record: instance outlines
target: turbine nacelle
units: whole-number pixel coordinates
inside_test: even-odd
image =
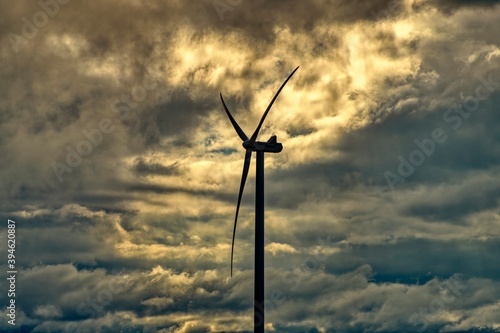
[[[277,142],[277,138],[274,134],[267,142],[263,142],[257,141],[258,142],[253,142],[250,140],[245,140],[242,144],[243,147],[248,150],[249,149],[252,151],[261,151],[266,152],[277,153],[281,152],[283,148],[282,144]]]

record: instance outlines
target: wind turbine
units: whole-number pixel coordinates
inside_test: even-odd
[[[238,135],[243,142],[242,145],[246,150],[241,181],[238,198],[234,223],[231,252],[231,275],[232,277],[234,246],[236,229],[239,210],[243,192],[249,169],[252,152],[255,151],[257,156],[256,165],[256,181],[255,204],[255,259],[254,282],[254,333],[264,333],[264,153],[277,153],[281,152],[283,148],[282,144],[277,142],[277,138],[275,134],[266,142],[262,142],[256,141],[258,135],[261,127],[270,109],[283,88],[299,67],[297,67],[287,78],[276,93],[263,115],[250,140],[234,119],[228,109],[221,94],[220,97],[225,111]]]

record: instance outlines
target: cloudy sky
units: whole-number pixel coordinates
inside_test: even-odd
[[[283,153],[266,155],[266,327],[269,332],[456,332],[500,332],[500,33],[500,1],[432,0],[345,0],[283,1],[212,0],[200,1],[160,0],[143,2],[106,0],[89,2],[44,0],[3,3],[0,13],[0,146],[1,277],[7,270],[7,218],[16,221],[17,306],[16,327],[11,327],[3,314],[0,332],[251,332],[253,323],[254,160],[242,204],[236,240],[234,277],[229,278],[232,226],[244,154],[240,141],[220,105],[219,91],[245,132],[252,133],[275,91],[296,65],[300,67],[277,100],[258,137],[264,142],[275,133],[284,147]],[[3,312],[8,301],[5,283],[0,284]]]

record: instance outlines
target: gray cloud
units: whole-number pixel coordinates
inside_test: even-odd
[[[275,332],[417,332],[424,326],[430,331],[467,331],[498,328],[498,274],[496,266],[500,220],[498,210],[498,155],[499,49],[497,1],[381,1],[276,1],[232,2],[221,15],[211,1],[189,4],[178,1],[139,4],[134,1],[60,4],[56,13],[36,29],[28,27],[44,10],[36,3],[13,3],[0,14],[0,117],[1,191],[0,215],[18,222],[18,321],[25,331],[48,332],[80,329],[95,332],[242,332],[251,327],[253,248],[253,165],[245,192],[237,235],[234,278],[228,279],[231,235],[243,150],[220,105],[219,91],[245,132],[251,132],[283,78],[297,65],[302,66],[278,99],[261,133],[260,140],[276,133],[286,149],[280,154],[266,157],[266,192],[267,296],[283,295],[269,302],[268,323]],[[430,139],[435,128],[442,128],[448,139],[426,153],[414,140]],[[400,156],[409,161],[417,149],[426,160],[407,176],[399,174]],[[388,171],[404,179],[390,188],[384,173]],[[448,287],[459,282],[459,293]],[[11,328],[2,320],[1,331]],[[462,104],[462,114],[452,109]]]

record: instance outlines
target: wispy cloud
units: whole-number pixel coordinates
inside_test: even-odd
[[[245,132],[254,128],[277,88],[294,67],[301,66],[272,109],[260,135],[263,140],[275,133],[284,146],[282,154],[266,155],[266,267],[268,330],[276,332],[332,331],[373,332],[467,331],[482,328],[498,331],[498,252],[500,219],[498,187],[500,60],[500,8],[497,1],[332,1],[292,2],[246,1],[162,2],[112,1],[89,3],[48,0],[30,3],[13,3],[0,12],[0,92],[1,216],[17,222],[19,280],[17,322],[25,331],[244,332],[252,326],[253,238],[253,173],[243,198],[236,244],[234,278],[229,278],[231,232],[243,155],[241,144],[220,106],[219,91]],[[400,175],[400,156],[413,166],[411,174]],[[403,179],[389,186],[385,175],[388,171]],[[12,329],[4,320],[0,322],[0,331]],[[32,23],[38,29],[27,37]]]

